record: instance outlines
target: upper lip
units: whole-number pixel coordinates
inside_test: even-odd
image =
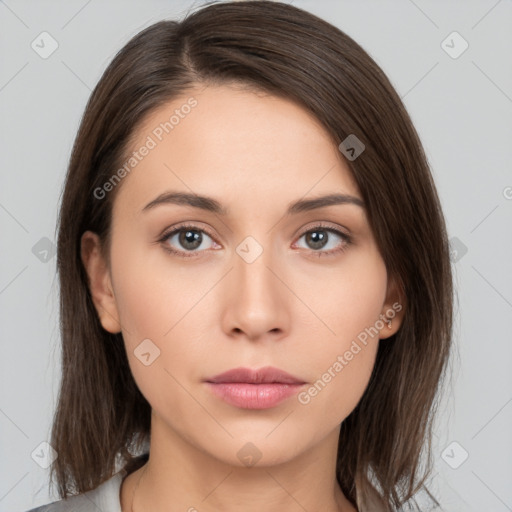
[[[215,383],[250,383],[254,384],[265,383],[302,384],[306,383],[303,380],[275,367],[268,366],[257,369],[243,368],[242,367],[229,370],[213,377],[206,379],[206,382]]]

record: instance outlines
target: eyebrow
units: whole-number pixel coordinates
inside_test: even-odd
[[[229,210],[214,198],[190,193],[180,192],[165,192],[157,197],[149,203],[142,209],[141,213],[146,212],[160,205],[171,204],[190,206],[214,213],[218,215],[225,216],[229,216]],[[360,198],[345,194],[332,194],[309,199],[304,199],[298,200],[289,204],[287,210],[286,214],[290,215],[325,207],[335,205],[353,204],[364,208],[364,203]]]

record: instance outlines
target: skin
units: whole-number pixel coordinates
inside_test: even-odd
[[[399,300],[395,283],[389,279],[363,208],[353,204],[333,205],[292,215],[284,214],[289,203],[337,192],[362,198],[348,167],[323,127],[301,107],[286,99],[225,85],[198,88],[153,112],[138,129],[132,150],[140,148],[150,133],[193,95],[199,103],[123,180],[114,202],[110,268],[102,257],[97,235],[87,231],[82,238],[82,259],[90,279],[91,293],[104,330],[122,332],[134,380],[152,407],[150,457],[134,497],[133,511],[216,511],[355,511],[335,481],[335,465],[340,425],[358,403],[368,383],[374,364],[379,341],[393,335],[401,325],[403,312],[396,312],[391,329],[386,326],[306,405],[293,396],[277,406],[263,410],[242,409],[228,404],[210,392],[203,380],[235,367],[275,366],[303,379],[309,388],[346,352],[361,331],[371,326]],[[186,205],[164,204],[141,213],[142,208],[162,193],[171,190],[211,196],[231,211],[226,217]],[[186,221],[211,231],[195,251],[196,257],[182,257],[165,252],[166,245],[186,253],[189,246],[181,244],[177,235],[158,243],[165,230]],[[303,236],[321,222],[350,235],[353,243],[346,245],[342,237],[320,228],[330,238],[324,248]],[[123,480],[120,498],[123,512],[131,511],[133,489],[142,474],[143,467]],[[248,235],[254,238],[264,251],[250,264],[235,251]],[[161,355],[146,367],[133,352],[145,338],[159,348]],[[254,444],[262,458],[250,468],[236,454],[247,442]],[[318,253],[346,247],[331,256],[318,257]]]

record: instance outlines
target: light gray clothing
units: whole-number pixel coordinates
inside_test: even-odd
[[[26,512],[121,512],[120,493],[121,484],[126,472],[123,468],[108,480],[104,482],[96,488],[83,494],[71,497],[66,500],[60,500],[32,509]]]

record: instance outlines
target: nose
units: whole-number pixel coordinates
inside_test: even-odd
[[[290,327],[290,310],[292,294],[285,284],[287,279],[282,270],[283,266],[272,255],[270,249],[263,248],[263,252],[252,261],[244,256],[243,252],[235,253],[233,257],[233,268],[226,277],[222,297],[222,328],[226,334],[232,337],[245,338],[252,341],[267,339],[278,340],[288,335]]]

